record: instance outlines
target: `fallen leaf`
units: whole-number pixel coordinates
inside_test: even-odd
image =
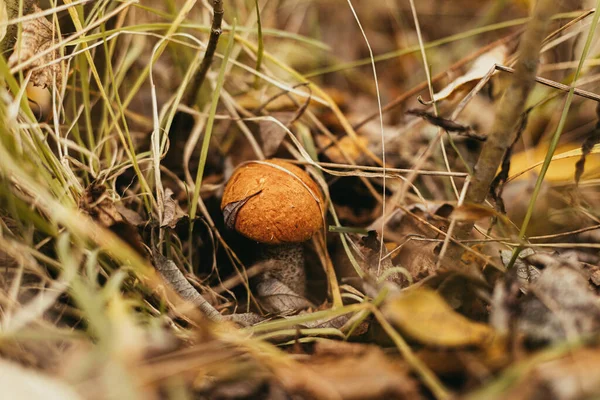
[[[374,276],[378,278],[385,274],[389,270],[394,267],[391,257],[387,257],[379,262],[380,257],[388,255],[387,247],[381,251],[381,241],[379,236],[375,230],[369,231],[367,236],[361,237],[357,244],[357,247],[361,252],[362,257],[358,261],[362,264],[363,270],[371,272]],[[391,281],[402,286],[406,286],[409,283],[406,277],[400,273],[392,273],[387,276],[386,280]]]
[[[558,146],[546,173],[545,180],[551,182],[572,182],[576,171],[578,159],[584,155],[580,144],[576,143],[566,143],[566,144]],[[514,154],[511,158],[510,175],[508,181],[530,179],[530,172],[537,175],[541,171],[542,165],[548,150],[546,142],[542,141],[537,147]],[[586,168],[579,179],[590,179],[600,177],[600,144],[595,144],[586,155]]]
[[[93,183],[86,189],[79,203],[80,208],[98,222],[115,233],[141,255],[145,257],[146,253],[142,238],[135,226],[128,222],[118,210],[116,204],[107,193],[105,186]]]
[[[272,157],[277,151],[287,135],[286,130],[276,123],[269,120],[263,120],[258,123],[260,136],[264,155],[267,157]],[[296,116],[296,112],[274,112],[270,115],[279,121],[286,127],[293,122]]]
[[[482,55],[474,61],[472,67],[463,75],[456,79],[443,89],[434,95],[433,101],[437,102],[441,100],[451,99],[459,92],[463,92],[472,89],[477,83],[481,79],[487,75],[496,64],[503,64],[505,61],[508,54],[508,49],[504,46],[499,46]]]
[[[259,191],[240,200],[229,203],[223,208],[223,213],[225,224],[229,229],[235,229],[235,225],[238,213],[245,204],[252,198],[262,192],[260,189]]]
[[[592,348],[571,349],[567,352],[558,352],[552,348],[545,352],[540,352],[509,368],[495,380],[483,388],[464,398],[471,400],[522,400],[537,399],[572,400],[597,398],[600,394],[600,350]]]
[[[492,303],[490,320],[496,329],[506,332],[510,331],[508,324],[513,320],[516,324],[516,329],[531,341],[536,343],[557,342],[570,338],[596,333],[600,330],[600,307],[597,296],[590,287],[588,277],[583,274],[580,267],[577,263],[570,262],[556,257],[555,262],[551,262],[542,270],[534,281],[527,286],[527,294],[521,297],[515,290],[495,293],[502,288],[502,284],[497,284]],[[528,262],[526,257],[523,261]]]
[[[495,217],[498,221],[502,222],[504,228],[510,230],[512,227],[511,221],[504,215],[498,211],[487,206],[471,203],[465,203],[453,209],[451,216],[451,218],[461,221],[465,221],[476,222],[483,219]]]
[[[392,250],[393,254],[393,264],[402,266],[411,274],[414,282],[426,278],[436,271],[436,265],[441,242],[433,241],[427,239],[440,239],[440,234],[434,228],[444,231],[450,222],[445,218],[451,210],[447,205],[426,207],[420,204],[414,204],[407,207],[406,210],[398,209],[386,220],[385,238],[399,244],[397,249]],[[381,217],[368,228],[381,232]]]
[[[400,359],[388,356],[379,348],[375,346],[322,340],[315,344],[314,355],[306,359],[303,363],[290,367],[277,369],[276,374],[291,398],[348,399],[421,399],[418,387],[405,362]]]
[[[527,287],[538,279],[541,273],[539,269],[528,263],[526,258],[535,252],[531,249],[524,249],[519,255],[512,266],[515,270],[517,279],[520,285],[521,290],[525,293],[527,292]],[[505,267],[507,267],[512,257],[512,251],[508,250],[501,251],[501,260]]]
[[[383,308],[384,315],[398,328],[405,334],[411,338],[426,345],[446,347],[481,346],[487,346],[495,336],[494,330],[487,325],[470,320],[454,311],[437,292],[424,288],[404,290],[395,298],[385,304]]]
[[[134,226],[140,226],[144,225],[147,221],[145,221],[140,214],[126,207],[121,204],[116,204],[115,206],[117,210],[125,220],[129,223]]]
[[[164,209],[161,226],[162,228],[167,227],[174,229],[177,224],[181,218],[188,216],[179,206],[179,205],[175,199],[173,199],[173,191],[169,188],[165,189],[164,202]]]
[[[284,313],[292,312],[315,306],[304,297],[291,289],[284,283],[277,279],[262,279],[257,285],[256,290],[262,306],[269,312],[281,314]]]
[[[26,21],[22,23],[22,36],[19,48],[14,50],[8,61],[9,66],[13,67],[19,64],[37,56],[38,54],[47,50],[57,43],[60,39],[53,24],[43,16],[34,19]],[[46,87],[53,86],[54,76],[56,80],[56,87],[60,87],[62,82],[61,62],[53,62],[60,57],[59,50],[54,50],[30,63],[26,70],[32,71],[31,82],[36,86]],[[43,11],[36,5],[34,5],[32,12],[37,13]]]
[[[332,162],[345,164],[349,161],[358,161],[363,154],[362,148],[366,147],[369,143],[369,139],[363,136],[359,136],[354,139],[348,136],[344,136],[335,143],[325,135],[317,135],[315,138],[315,142],[327,158],[329,158]]]

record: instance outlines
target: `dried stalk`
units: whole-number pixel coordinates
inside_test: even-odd
[[[210,35],[206,50],[202,62],[189,87],[184,102],[184,104],[191,106],[194,105],[199,91],[211,66],[212,62],[220,36],[222,32],[221,26],[224,12],[223,5],[223,0],[213,0],[213,18]]]
[[[540,0],[536,4],[532,17],[522,38],[518,51],[518,59],[511,82],[500,100],[494,123],[494,130],[489,136],[483,147],[474,171],[473,177],[465,197],[465,203],[482,204],[488,195],[493,180],[506,152],[513,142],[515,138],[517,124],[525,107],[527,99],[535,83],[536,74],[539,61],[539,55],[546,33],[550,18],[555,11],[556,3],[551,0]],[[457,224],[455,234],[456,240],[463,240],[468,238],[474,225],[472,221]],[[463,249],[453,245],[447,254],[449,265],[458,265]]]

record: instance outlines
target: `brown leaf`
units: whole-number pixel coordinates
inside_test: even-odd
[[[521,290],[525,293],[527,292],[527,287],[538,279],[541,273],[539,269],[527,262],[526,258],[535,253],[530,249],[525,249],[516,259],[512,268],[515,270],[515,274]],[[505,250],[500,253],[502,262],[505,267],[508,266],[512,256],[512,250]]]
[[[224,220],[226,225],[229,229],[235,229],[235,223],[239,212],[244,205],[253,197],[261,193],[263,191],[259,190],[259,191],[240,200],[232,202],[226,205],[223,209]]]
[[[363,154],[364,154],[362,148],[367,147],[369,143],[369,139],[364,136],[359,136],[355,138],[348,136],[344,136],[335,143],[328,137],[324,135],[316,135],[315,140],[316,144],[321,148],[327,158],[328,158],[333,162],[345,164],[349,159],[353,161],[358,161]]]
[[[302,309],[313,307],[313,304],[304,297],[291,289],[284,283],[277,279],[265,279],[257,284],[257,291],[262,305],[267,311],[275,313],[282,313],[293,312]]]
[[[501,214],[495,210],[486,206],[472,203],[467,203],[459,206],[454,209],[451,215],[454,219],[461,221],[468,221],[475,222],[485,218],[496,217],[502,220],[507,219]]]
[[[147,221],[145,221],[143,217],[138,213],[126,207],[121,204],[116,204],[115,206],[120,215],[129,223],[134,226],[140,226],[144,225]]]
[[[536,353],[513,368],[509,369],[495,381],[482,390],[476,392],[467,398],[471,400],[517,400],[540,399],[567,400],[588,399],[597,398],[600,393],[600,350],[592,348],[582,348],[580,349],[572,349],[565,353],[554,356],[549,353]],[[557,352],[554,348],[549,352]]]
[[[441,243],[434,241],[424,241],[418,239],[440,239],[440,234],[434,228],[444,231],[450,222],[445,218],[450,210],[444,206],[426,207],[415,203],[404,210],[398,209],[386,222],[385,239],[397,243],[399,248],[393,251],[393,261],[395,265],[401,265],[411,274],[415,282],[427,277],[436,271],[436,264]],[[370,226],[380,231],[381,218]]]
[[[462,76],[460,76],[443,89],[434,95],[433,100],[437,102],[441,100],[451,99],[458,93],[468,91],[477,84],[477,82],[486,76],[493,67],[497,64],[504,64],[508,51],[506,46],[499,46],[482,55],[474,61],[470,70]]]
[[[136,227],[126,220],[117,208],[117,204],[110,198],[106,192],[106,187],[93,183],[85,190],[85,195],[81,198],[79,206],[83,211],[87,213],[95,220],[118,235],[121,239],[127,243],[141,255],[145,257],[146,253],[142,238],[139,233]]]
[[[282,127],[273,121],[263,120],[258,123],[261,141],[264,154],[266,157],[270,157],[274,155],[285,138],[287,133]],[[285,127],[292,123],[296,115],[296,112],[275,112],[270,115],[280,121]]]
[[[378,347],[340,342],[326,341],[320,341],[315,344],[315,354],[303,363],[290,368],[278,368],[276,374],[289,394],[300,396],[300,398],[339,399],[421,399],[416,383],[405,363],[400,359],[389,357]]]
[[[360,249],[363,256],[361,264],[363,265],[363,269],[371,272],[377,277],[381,276],[388,270],[394,267],[390,257],[388,257],[379,262],[380,256],[385,256],[389,253],[385,247],[381,253],[381,241],[379,236],[375,230],[369,231],[367,236],[363,236],[358,242],[356,246]],[[406,278],[401,273],[393,273],[388,276],[386,280],[394,282],[400,285],[405,285],[408,283]]]
[[[578,265],[558,258],[551,262],[545,261],[546,266],[539,274],[536,280],[527,286],[528,290],[526,296],[519,296],[518,292],[513,291],[502,292],[507,283],[497,285],[494,295],[491,312],[491,321],[497,329],[505,332],[509,331],[509,323],[516,320],[516,328],[531,341],[539,343],[564,341],[566,337],[574,338],[580,335],[587,335],[596,333],[600,331],[600,308],[597,295],[591,290],[588,279],[582,272]],[[546,254],[545,259],[552,256]],[[522,261],[527,261],[531,256]],[[512,306],[507,309],[507,304]]]
[[[173,199],[173,191],[169,188],[165,189],[164,202],[164,207],[162,220],[161,225],[162,228],[169,227],[173,230],[177,224],[179,220],[187,215],[179,206],[179,205],[175,199]]]
[[[483,346],[490,344],[495,335],[494,330],[487,325],[470,320],[454,311],[437,292],[424,288],[404,290],[399,296],[385,304],[383,310],[385,316],[404,333],[418,342],[428,345],[448,347]]]
[[[35,19],[23,22],[22,27],[22,36],[19,48],[15,48],[8,61],[9,66],[13,67],[34,57],[40,53],[52,47],[60,39],[52,23],[42,16]],[[61,62],[50,64],[55,60],[60,57],[59,51],[55,50],[47,54],[30,63],[26,70],[32,70],[31,81],[35,86],[46,87],[53,86],[54,76],[56,77],[56,87],[60,87],[62,82]],[[33,5],[33,13],[43,12],[37,5]]]

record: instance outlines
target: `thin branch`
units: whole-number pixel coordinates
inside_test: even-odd
[[[214,55],[218,44],[219,38],[222,32],[221,26],[224,12],[223,5],[223,0],[213,0],[213,18],[210,35],[206,50],[201,64],[196,74],[192,80],[185,98],[184,104],[191,106],[194,105],[199,91],[211,66]]]
[[[548,79],[541,77],[535,76],[534,78],[536,82],[561,91],[568,92],[573,88],[569,85],[568,85]],[[578,88],[574,88],[573,91],[574,94],[600,103],[600,95],[595,93],[584,90]],[[508,67],[500,65],[495,65],[495,69],[501,71],[505,72],[514,73],[515,69]],[[574,81],[573,85],[576,83]]]
[[[483,147],[476,166],[472,181],[467,191],[465,203],[482,204],[488,196],[492,182],[507,150],[513,142],[516,134],[516,125],[525,107],[526,102],[535,83],[540,51],[543,43],[550,19],[556,6],[553,0],[542,0],[537,3],[530,21],[520,43],[518,52],[519,56],[511,82],[500,100],[494,124],[495,129],[489,136]],[[460,240],[468,238],[474,225],[471,221],[457,224],[455,239]],[[461,248],[454,246],[448,252],[449,264],[458,265],[462,252]]]

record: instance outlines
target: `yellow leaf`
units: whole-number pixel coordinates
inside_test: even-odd
[[[421,343],[434,346],[449,347],[480,346],[490,344],[496,333],[487,325],[472,321],[454,311],[436,291],[421,288],[403,291],[401,295],[386,304],[383,309],[384,315],[401,331],[411,338]]]
[[[575,143],[569,143],[558,147],[553,157],[545,177],[546,181],[557,182],[574,181],[575,171],[575,165],[582,155],[581,144]],[[509,174],[509,180],[529,179],[531,177],[526,172],[533,171],[539,173],[547,151],[547,146],[539,146],[534,149],[528,150],[514,154],[511,158],[511,166]],[[596,178],[600,176],[600,145],[595,145],[586,159],[585,170],[582,179]]]
[[[357,161],[363,153],[361,147],[367,146],[368,142],[367,138],[360,136],[355,139],[348,136],[345,136],[338,140],[337,144],[333,145],[330,139],[323,135],[316,136],[316,142],[321,148],[325,148],[324,154],[332,161],[336,163],[349,163],[345,156],[346,156],[353,161]]]

